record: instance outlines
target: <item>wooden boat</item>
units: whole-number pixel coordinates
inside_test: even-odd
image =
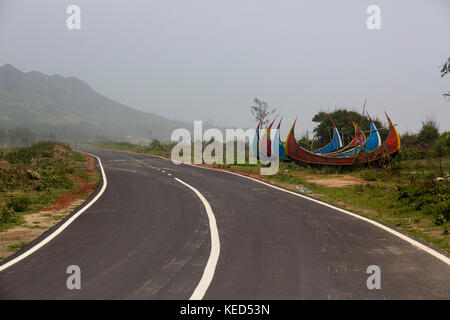
[[[342,152],[347,151],[356,147],[359,146],[363,145],[367,139],[362,129],[358,126],[356,122],[355,122],[349,117],[348,117],[354,128],[354,136],[350,142],[346,146],[339,150],[325,154],[323,155],[329,156],[333,156]]]
[[[378,130],[374,122],[370,118],[370,134],[366,141],[361,145],[357,146],[353,148],[330,155],[326,156],[339,157],[354,157],[361,152],[369,153],[377,149],[381,144],[381,138],[379,134]]]
[[[365,135],[361,128],[360,128],[356,122],[354,122],[349,116],[349,119],[352,124],[354,128],[355,134],[352,140],[346,147],[352,147],[357,146],[362,144],[367,140]]]
[[[283,160],[290,161],[291,159],[286,155],[285,148],[285,143],[281,141],[280,136],[280,128],[282,120],[282,117],[276,129],[276,134],[275,132],[274,140],[278,140],[279,147],[278,150],[278,154],[279,158]]]
[[[272,149],[271,136],[271,129],[274,123],[278,116],[275,117],[275,118],[267,128],[263,134],[262,135],[259,142],[259,152],[262,153],[267,154],[270,158]],[[263,143],[261,142],[265,141],[268,143]]]
[[[304,149],[298,145],[294,135],[295,121],[287,137],[286,141],[285,150],[287,155],[294,160],[309,164],[328,165],[339,165],[337,166],[351,165],[361,163],[367,163],[376,161],[388,156],[393,156],[400,150],[401,142],[397,130],[386,113],[389,125],[389,134],[385,142],[373,151],[368,153],[361,148],[355,156],[345,157],[331,157],[317,154]]]
[[[339,133],[337,128],[334,123],[334,122],[330,116],[330,120],[333,126],[333,135],[331,140],[328,144],[321,148],[315,151],[314,153],[319,154],[324,154],[336,151],[342,148],[343,147],[342,140]]]

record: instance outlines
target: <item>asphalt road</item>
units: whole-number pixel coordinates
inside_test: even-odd
[[[374,225],[331,208],[229,173],[204,169],[187,165],[176,165],[166,159],[129,153],[83,148],[101,158],[107,179],[107,187],[99,199],[50,242],[26,258],[0,272],[0,299],[189,299],[201,280],[211,252],[210,224],[204,204],[195,192],[174,178],[180,179],[200,192],[210,205],[216,220],[220,244],[220,253],[212,280],[203,299],[450,299],[450,266],[427,252]],[[65,284],[69,275],[65,272],[69,265],[78,265],[81,270],[81,290],[69,290]],[[369,265],[378,265],[381,271],[381,289],[368,290],[366,282],[369,276],[366,272]],[[53,229],[3,263],[21,254],[54,230]]]

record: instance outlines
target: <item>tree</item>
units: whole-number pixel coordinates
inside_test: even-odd
[[[342,141],[344,146],[350,142],[354,135],[354,129],[352,124],[349,120],[349,117],[358,124],[358,125],[365,133],[367,138],[370,134],[370,122],[367,116],[365,116],[357,112],[344,109],[338,109],[330,113],[322,111],[314,115],[312,121],[318,123],[314,129],[315,137],[315,141],[314,150],[325,145],[330,142],[333,134],[332,125],[330,118],[331,117],[341,135]],[[374,118],[374,122],[377,128],[382,129],[378,131],[382,140],[384,141],[388,134],[388,130],[383,130],[383,126],[380,120]]]
[[[417,136],[418,141],[422,146],[427,147],[431,147],[435,142],[439,136],[439,132],[438,127],[435,120],[429,117],[426,121],[422,122],[422,127],[418,134],[418,138]]]
[[[311,146],[311,141],[309,139],[307,134],[304,134],[297,142],[299,146],[308,150]]]
[[[419,144],[418,140],[417,133],[413,133],[409,131],[407,131],[400,136],[401,140],[402,148],[406,148],[413,147],[417,146]]]
[[[256,98],[252,101],[255,105],[250,106],[250,110],[253,116],[258,123],[261,123],[262,127],[264,127],[268,124],[269,120],[268,121],[268,116],[276,112],[275,108],[271,110],[270,110],[268,105],[265,101],[258,98]]]
[[[442,166],[442,157],[450,155],[450,132],[448,131],[443,133],[437,138],[437,139],[435,143],[435,152],[436,154],[439,158],[439,163],[440,173],[442,177],[444,173]]]
[[[448,58],[448,60],[440,67],[442,67],[441,72],[441,77],[443,77],[448,74],[450,73],[450,58]],[[450,91],[448,92],[443,94],[444,97],[449,98],[450,98]]]
[[[446,131],[441,134],[438,138],[435,143],[435,151],[438,157],[446,156],[450,155],[450,131]]]
[[[2,128],[0,128],[0,148],[4,148],[5,147],[5,143],[7,138],[7,134],[5,130]]]

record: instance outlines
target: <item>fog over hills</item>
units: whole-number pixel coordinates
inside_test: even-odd
[[[88,141],[104,139],[137,141],[147,141],[151,139],[169,140],[172,131],[177,128],[184,128],[191,129],[192,123],[170,120],[152,113],[146,113],[116,102],[94,91],[88,84],[74,77],[51,76],[35,71],[24,73],[10,64],[6,64],[0,68],[0,127],[7,128],[22,127],[29,128],[41,137],[55,135],[58,139],[68,141]]]

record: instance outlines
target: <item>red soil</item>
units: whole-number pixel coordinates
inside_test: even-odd
[[[68,175],[69,179],[73,180],[77,179],[80,183],[80,186],[76,190],[64,193],[57,198],[54,205],[44,208],[43,211],[58,211],[63,210],[69,207],[74,203],[79,200],[83,199],[86,194],[90,193],[95,190],[96,186],[95,182],[84,179],[79,177],[75,177],[71,175]],[[83,154],[82,154],[86,161],[86,167],[83,171],[90,173],[95,172],[95,160],[93,157]]]

